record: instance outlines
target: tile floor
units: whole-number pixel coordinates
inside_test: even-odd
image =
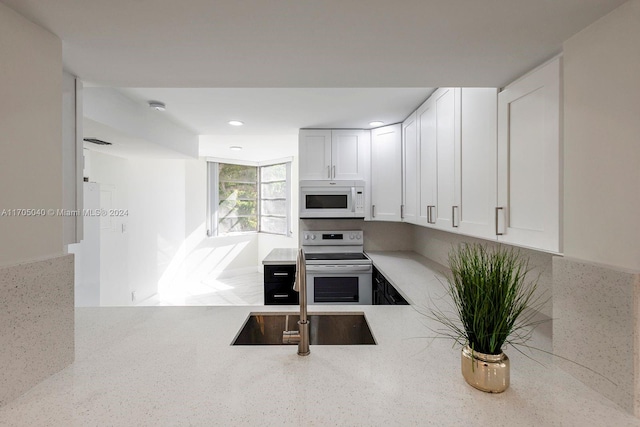
[[[259,272],[254,272],[219,278],[209,278],[199,281],[185,282],[167,291],[161,291],[157,294],[136,304],[138,306],[197,306],[260,305],[264,304],[263,285],[263,274]]]

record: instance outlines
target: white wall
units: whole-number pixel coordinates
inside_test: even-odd
[[[0,100],[0,209],[57,209],[62,207],[62,51],[61,42],[56,36],[28,21],[0,3]],[[0,216],[0,266],[62,254],[62,217],[49,215],[45,216]]]
[[[638,225],[640,212],[640,0],[631,0],[568,40],[564,44],[564,249],[565,256],[640,271],[640,229]]]
[[[72,363],[74,356],[73,256],[63,255],[63,217],[48,214],[44,216],[0,216],[0,367],[0,407],[21,395],[35,385]],[[0,3],[0,209],[60,209],[62,204],[62,42],[54,35],[30,22]]]

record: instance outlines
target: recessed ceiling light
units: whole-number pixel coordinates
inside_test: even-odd
[[[385,123],[381,121],[371,121],[369,124],[370,126],[375,127],[381,126]]]
[[[241,146],[230,146],[229,148],[232,150],[239,151],[243,149]]]
[[[148,101],[148,103],[149,107],[154,109],[158,111],[164,111],[166,110],[166,106],[163,102],[157,101]]]
[[[236,126],[241,126],[245,124],[241,121],[236,120],[232,120],[228,122],[229,125]]]

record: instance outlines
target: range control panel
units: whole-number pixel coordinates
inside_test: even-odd
[[[363,245],[363,230],[356,230],[346,231],[342,230],[340,231],[305,231],[303,234],[303,245],[316,245],[320,246],[324,245],[328,246],[347,245]]]

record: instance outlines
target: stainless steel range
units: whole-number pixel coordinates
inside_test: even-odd
[[[306,271],[308,298],[310,304],[372,304],[372,261],[363,253],[364,243],[363,231],[357,230],[350,231],[304,231],[302,245],[306,258]]]

